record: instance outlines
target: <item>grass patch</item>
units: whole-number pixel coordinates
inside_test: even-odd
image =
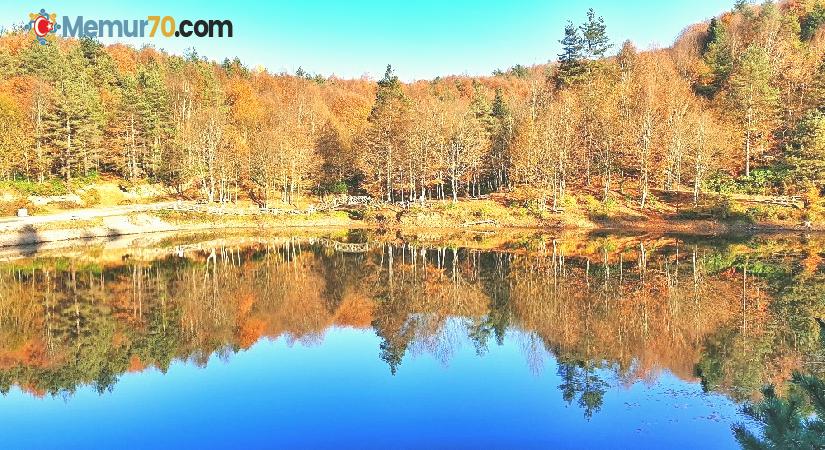
[[[615,219],[618,215],[619,205],[617,201],[610,196],[606,201],[601,201],[590,195],[585,195],[582,199],[588,215],[592,218],[598,220],[604,220]]]
[[[41,183],[28,179],[23,179],[0,182],[0,189],[13,190],[24,196],[34,195],[39,196],[50,196],[65,195],[69,193],[69,188],[63,179],[56,178],[51,178]]]

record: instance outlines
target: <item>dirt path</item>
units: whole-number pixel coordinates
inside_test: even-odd
[[[183,202],[172,201],[156,203],[88,208],[77,209],[69,211],[45,215],[40,215],[24,217],[9,217],[0,219],[0,231],[4,231],[18,229],[26,227],[54,222],[61,222],[77,220],[84,220],[97,218],[129,215],[127,214],[161,210],[178,205],[187,204],[191,202]]]

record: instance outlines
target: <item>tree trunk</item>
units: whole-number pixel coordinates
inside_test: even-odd
[[[70,123],[68,117],[66,120],[66,128],[67,140],[66,144],[65,167],[65,177],[68,182],[71,178],[71,132],[71,128]]]
[[[746,149],[745,162],[745,176],[748,177],[750,176],[750,169],[751,139],[751,135],[750,124],[748,129],[746,132],[746,141],[745,145]]]

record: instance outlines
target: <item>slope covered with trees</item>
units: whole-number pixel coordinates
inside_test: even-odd
[[[54,39],[42,46],[22,31],[9,31],[0,38],[0,179],[39,183],[98,174],[163,183],[176,192],[218,203],[248,198],[262,204],[274,199],[292,202],[300,195],[350,191],[388,200],[454,199],[529,186],[542,208],[556,209],[576,192],[586,192],[606,203],[617,195],[631,198],[642,209],[657,201],[657,192],[690,191],[697,202],[704,191],[801,195],[814,204],[825,187],[825,19],[825,5],[815,0],[798,0],[752,6],[739,0],[730,12],[687,28],[670,48],[639,51],[629,42],[609,42],[605,21],[590,9],[581,24],[570,23],[560,32],[561,54],[549,65],[496,70],[491,77],[447,77],[409,83],[400,82],[389,65],[381,81],[328,79],[299,70],[294,76],[247,69],[238,59],[211,63],[193,51],[178,57],[148,47],[104,46],[92,40]]]

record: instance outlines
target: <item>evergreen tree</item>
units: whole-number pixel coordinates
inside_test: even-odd
[[[104,46],[94,38],[86,37],[79,38],[80,46],[79,51],[83,57],[85,69],[89,74],[96,86],[114,86],[117,82],[117,71],[111,58],[105,51]]]
[[[520,64],[516,64],[508,70],[508,74],[518,78],[526,78],[529,74],[528,68]]]
[[[820,0],[814,5],[813,9],[800,20],[801,23],[800,36],[803,41],[810,41],[822,24],[825,24],[825,6]]]
[[[143,143],[143,122],[142,113],[145,108],[139,91],[137,79],[134,75],[129,74],[121,78],[119,91],[120,97],[119,102],[113,115],[115,116],[108,131],[110,135],[107,139],[117,147],[117,153],[106,159],[116,161],[115,168],[123,176],[130,179],[137,178],[140,164],[140,149]]]
[[[67,66],[60,74],[51,98],[50,107],[44,118],[45,133],[60,175],[67,179],[78,174],[87,174],[99,165],[99,152],[101,141],[101,132],[103,121],[103,112],[99,93],[84,66],[82,54],[76,50],[69,53],[66,58]]]
[[[745,150],[745,176],[750,176],[751,160],[755,144],[762,144],[770,136],[776,112],[778,99],[778,93],[776,88],[772,86],[772,71],[769,57],[765,49],[758,46],[752,45],[744,53],[730,79],[730,97],[732,106],[738,117],[743,134]]]
[[[786,398],[780,398],[772,387],[763,388],[763,400],[757,403],[748,405],[744,409],[745,414],[759,423],[762,429],[762,436],[757,436],[742,424],[736,424],[733,428],[735,438],[745,450],[756,449],[814,449],[825,448],[825,396],[825,382],[813,376],[796,373],[793,377],[793,386]],[[815,413],[810,415],[810,409]]]
[[[584,54],[585,44],[579,33],[579,29],[571,21],[565,26],[564,38],[559,41],[562,45],[562,53],[558,55],[558,68],[555,74],[555,83],[558,89],[568,87],[576,83],[582,79],[586,72],[586,63]]]
[[[374,104],[368,118],[369,126],[366,131],[365,142],[365,149],[367,154],[362,162],[365,173],[375,173],[377,179],[382,180],[380,190],[388,201],[394,201],[394,183],[398,170],[396,162],[399,153],[406,145],[409,128],[409,106],[398,77],[393,73],[391,65],[388,65],[384,77],[377,82],[378,87]]]
[[[399,78],[394,73],[391,65],[388,65],[382,79],[377,82],[378,88],[375,103],[371,112],[371,117],[385,107],[389,105],[394,101],[400,100],[404,98],[404,96]]]
[[[510,147],[514,134],[514,121],[511,113],[504,98],[502,89],[496,89],[490,112],[492,119],[492,128],[491,169],[494,174],[493,181],[496,189],[508,184],[508,172],[510,165]]]
[[[48,82],[54,82],[61,74],[66,63],[65,55],[61,52],[56,45],[41,45],[33,40],[27,47],[22,50],[20,57],[20,65],[23,73],[36,76]]]
[[[733,67],[733,62],[729,45],[729,40],[727,31],[723,23],[714,17],[710,23],[708,30],[708,35],[704,45],[703,58],[709,69],[709,73],[705,80],[699,88],[699,92],[711,98],[723,88],[730,74]]]
[[[156,64],[139,67],[137,79],[138,85],[141,90],[141,116],[145,135],[144,142],[147,152],[144,168],[147,175],[153,176],[157,174],[161,166],[166,145],[172,133],[171,115],[169,93],[162,74]]]
[[[470,110],[474,116],[485,124],[488,129],[491,122],[490,114],[491,110],[491,106],[483,91],[482,86],[477,80],[473,80],[472,83],[473,91],[473,95],[470,106]]]
[[[597,17],[594,10],[592,8],[587,11],[587,21],[580,26],[581,34],[586,57],[594,60],[598,60],[604,58],[606,53],[612,46],[607,35],[604,20],[601,16]]]
[[[812,183],[821,191],[825,190],[825,112],[814,110],[805,117],[794,134],[794,140],[789,147],[786,156],[787,163],[791,168],[797,186],[801,186],[805,183]]]

